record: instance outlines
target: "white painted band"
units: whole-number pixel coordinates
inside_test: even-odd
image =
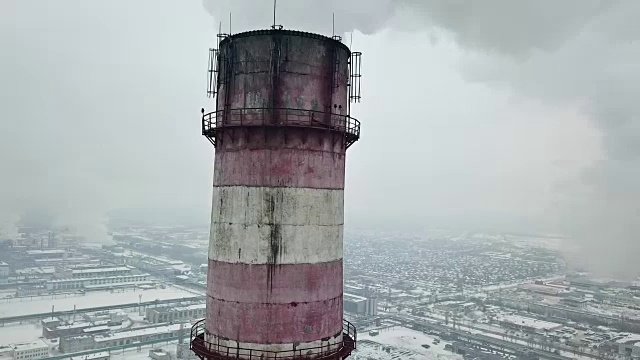
[[[343,258],[342,225],[329,226],[307,225],[254,225],[214,223],[211,228],[209,252],[209,259],[222,262],[253,264],[266,264],[270,263],[285,264],[310,264],[335,261]],[[278,247],[274,254],[274,246]]]
[[[282,264],[309,264],[342,260],[343,252],[343,191],[322,189],[255,187],[233,186],[235,187],[214,187],[214,195],[209,250],[209,259],[234,263],[259,264],[275,263]]]
[[[213,191],[212,222],[239,224],[261,224],[276,223],[284,225],[342,225],[344,218],[344,190],[306,188],[280,187],[214,186]]]

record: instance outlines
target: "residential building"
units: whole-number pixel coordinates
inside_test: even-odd
[[[0,278],[7,277],[9,276],[10,270],[9,265],[5,262],[0,261]]]
[[[30,360],[34,360],[47,358],[49,355],[49,348],[47,344],[40,340],[38,340],[33,342],[14,344],[10,346],[13,348],[13,355],[14,359],[19,360],[27,359]]]

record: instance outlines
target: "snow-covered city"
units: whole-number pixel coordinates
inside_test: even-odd
[[[0,307],[0,360],[586,360],[640,360],[640,101],[640,0],[0,0]]]

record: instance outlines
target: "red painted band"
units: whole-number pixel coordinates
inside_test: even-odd
[[[321,301],[342,296],[343,290],[343,263],[341,259],[336,261],[312,264],[278,264],[274,265],[260,264],[255,265],[239,263],[231,263],[209,260],[208,267],[208,296],[230,302],[286,304]]]
[[[254,150],[248,149],[233,151],[216,151],[215,160],[214,186],[257,186],[296,187],[334,189],[344,189],[345,161],[345,155],[329,152],[282,148],[284,149],[260,149]]]
[[[206,328],[212,335],[241,342],[265,344],[283,344],[301,342],[309,342],[336,335],[341,332],[343,315],[342,296],[329,300],[314,302],[294,304],[267,304],[227,302],[207,296],[207,307]]]

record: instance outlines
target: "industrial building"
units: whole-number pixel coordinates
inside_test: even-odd
[[[47,293],[47,288],[45,285],[35,284],[28,284],[24,285],[21,285],[17,287],[16,294],[17,297],[21,297],[36,296],[41,295]]]
[[[122,261],[128,265],[133,266],[144,271],[146,271],[157,274],[170,275],[179,274],[189,270],[191,268],[182,261],[156,256],[152,256],[144,254],[131,253],[133,254],[121,254]]]
[[[47,318],[41,320],[41,324],[43,327],[47,327],[52,328],[59,326],[62,322],[63,321],[58,318]]]
[[[190,323],[179,323],[175,324],[166,324],[115,332],[108,331],[97,334],[85,334],[77,336],[66,337],[60,338],[60,351],[66,353],[70,353],[125,345],[129,345],[138,342],[145,342],[155,340],[177,340],[181,337],[187,336],[190,329]]]
[[[560,299],[560,302],[565,305],[574,307],[579,308],[585,308],[589,301],[588,299],[569,296]]]
[[[630,334],[626,336],[615,341],[616,346],[617,345],[619,354],[628,356],[631,358],[640,358],[640,334]]]
[[[79,336],[62,337],[59,341],[59,350],[63,353],[70,353],[79,352],[92,349],[94,348],[94,343],[93,336],[89,335],[77,335]]]
[[[83,334],[82,330],[90,327],[95,326],[91,323],[87,322],[78,322],[78,323],[59,325],[51,328],[47,327],[43,327],[42,336],[48,339],[56,338],[61,337],[67,337],[79,335]]]
[[[373,316],[377,315],[377,298],[373,297],[367,297],[344,293],[343,298],[344,307],[344,311],[356,314],[367,315]]]
[[[134,329],[126,331],[112,333],[107,335],[96,336],[93,338],[94,342],[94,348],[98,349],[122,345],[127,345],[136,342],[144,342],[153,340],[164,339],[170,340],[173,339],[177,339],[181,336],[188,336],[191,324],[189,323],[181,323],[177,324],[172,324]]]
[[[52,280],[46,283],[46,288],[49,290],[87,289],[106,287],[114,287],[120,285],[129,285],[149,283],[148,279],[150,278],[150,274],[129,274],[125,275],[83,278],[64,279]]]
[[[159,323],[180,321],[184,321],[194,319],[199,319],[205,316],[206,304],[196,304],[192,305],[179,307],[162,307],[158,308],[152,307],[147,308],[146,313],[146,320],[152,323]]]
[[[88,278],[110,277],[119,276],[123,276],[128,275],[132,273],[133,267],[125,266],[120,267],[96,268],[80,269],[72,270],[72,274],[71,277],[75,279]]]
[[[555,323],[541,320],[533,318],[516,315],[505,315],[498,320],[501,325],[506,328],[515,329],[526,332],[531,333],[543,333],[562,328],[564,325],[559,323]]]
[[[79,322],[51,327],[43,327],[42,336],[48,339],[56,338],[69,337],[91,334],[101,333],[109,330],[108,326],[111,326],[121,324],[121,322],[113,322],[109,320],[101,320],[103,321],[89,322]]]
[[[272,29],[220,35],[218,48],[211,51],[209,94],[215,96],[215,111],[207,113],[202,109],[202,132],[215,148],[212,215],[209,247],[206,319],[195,324],[192,330],[192,350],[203,359],[315,358],[344,359],[355,349],[356,329],[343,318],[343,241],[345,168],[346,150],[360,138],[360,123],[350,116],[350,102],[360,100],[359,79],[360,53],[352,52],[337,36],[331,37],[291,30],[274,25]]]
[[[563,293],[567,291],[567,290],[561,287],[548,285],[546,284],[537,283],[533,284],[526,284],[520,285],[520,288],[535,293],[542,294],[540,295],[558,296]]]
[[[25,251],[26,256],[32,259],[62,259],[69,255],[66,250],[62,249],[48,249],[46,250],[29,250]]]
[[[88,322],[92,322],[95,323],[107,321],[111,324],[120,324],[128,319],[127,313],[122,310],[106,310],[104,311],[86,313],[82,315],[83,319]]]

